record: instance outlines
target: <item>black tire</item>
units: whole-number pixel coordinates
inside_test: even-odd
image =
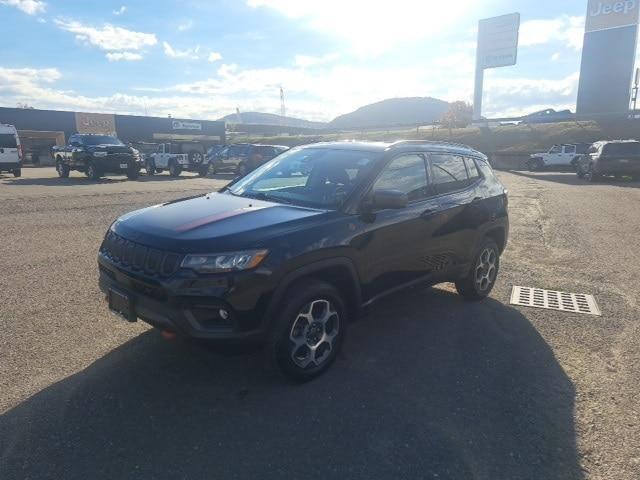
[[[156,168],[155,170],[155,174],[156,173],[160,174],[163,173],[164,169],[158,168]]]
[[[175,177],[177,177],[181,175],[182,170],[181,166],[177,164],[176,160],[171,160],[169,164],[169,170],[170,176]]]
[[[96,181],[100,179],[101,175],[101,173],[93,161],[89,161],[87,165],[85,173],[87,177],[91,180]]]
[[[544,165],[544,163],[542,159],[538,158],[533,158],[528,161],[527,164],[529,171],[539,171],[543,169]]]
[[[70,170],[68,166],[61,162],[63,161],[59,160],[59,158],[56,162],[56,170],[60,178],[68,178],[69,176]]]
[[[585,175],[584,178],[588,181],[592,183],[598,182],[601,178],[601,175],[593,171],[593,165],[589,165],[589,166]]]
[[[243,162],[239,164],[237,168],[237,173],[239,176],[243,176],[247,174],[248,172],[248,168],[246,164],[246,163]]]
[[[156,173],[155,162],[153,159],[149,159],[151,160],[146,160],[145,165],[145,171],[148,176],[152,176]]]
[[[126,174],[128,179],[131,180],[136,180],[139,178],[140,170],[138,166],[134,166],[128,169]]]
[[[488,296],[493,288],[499,272],[500,252],[496,243],[492,238],[485,238],[482,242],[478,251],[474,257],[471,269],[465,277],[455,282],[456,290],[465,300],[474,301],[482,300]]]
[[[14,169],[12,173],[15,178],[21,177],[21,169]]]
[[[583,178],[585,177],[585,173],[582,169],[580,165],[578,165],[576,169],[576,174],[578,177],[579,178]]]
[[[198,169],[198,176],[201,177],[205,177],[208,173],[209,169],[209,165],[207,164],[203,165],[201,165]]]
[[[279,314],[273,321],[272,327],[266,347],[270,363],[289,379],[296,382],[308,381],[322,374],[333,362],[339,353],[345,334],[345,327],[348,320],[346,306],[338,291],[330,284],[315,279],[301,282],[287,291],[279,308]],[[296,344],[292,338],[298,338],[300,343]],[[310,314],[311,320],[302,316]]]

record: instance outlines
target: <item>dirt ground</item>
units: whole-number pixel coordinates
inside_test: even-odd
[[[277,478],[598,479],[634,480],[640,478],[640,310],[640,184],[618,180],[589,185],[568,173],[498,173],[510,192],[511,239],[502,260],[500,279],[489,300],[478,303],[465,303],[449,285],[415,288],[380,302],[350,329],[341,355],[329,373],[310,383],[293,387],[266,372],[259,352],[225,353],[180,339],[169,342],[140,322],[127,325],[109,314],[97,286],[96,254],[104,232],[117,216],[132,209],[222,187],[230,178],[203,179],[185,174],[177,180],[164,175],[131,182],[117,176],[94,183],[75,173],[69,180],[56,179],[54,169],[24,169],[22,178],[0,177],[0,479]],[[602,317],[509,306],[513,284],[593,294],[602,310]]]

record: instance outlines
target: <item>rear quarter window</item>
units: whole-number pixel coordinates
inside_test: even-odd
[[[17,143],[16,136],[13,134],[0,134],[0,148],[17,148]]]

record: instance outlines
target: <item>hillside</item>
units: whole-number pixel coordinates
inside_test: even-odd
[[[240,123],[245,124],[270,125],[279,125],[289,127],[314,128],[325,128],[326,124],[322,122],[316,122],[287,116],[283,117],[279,115],[259,112],[241,112],[240,115],[241,122],[238,121],[238,115],[234,113],[224,116],[218,120],[234,124]]]
[[[361,107],[353,112],[338,116],[328,124],[328,128],[335,129],[351,129],[416,125],[423,124],[429,124],[440,119],[442,115],[448,108],[448,102],[429,97],[408,97],[388,99]]]

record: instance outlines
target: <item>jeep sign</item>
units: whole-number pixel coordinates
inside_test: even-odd
[[[619,0],[615,1],[609,0],[589,0],[586,21],[585,32],[590,32],[632,25],[638,24],[638,9],[640,4],[640,0]]]
[[[630,106],[630,93],[636,53],[640,0],[589,0],[587,8],[581,66],[576,110],[579,115],[610,115],[627,116]]]

